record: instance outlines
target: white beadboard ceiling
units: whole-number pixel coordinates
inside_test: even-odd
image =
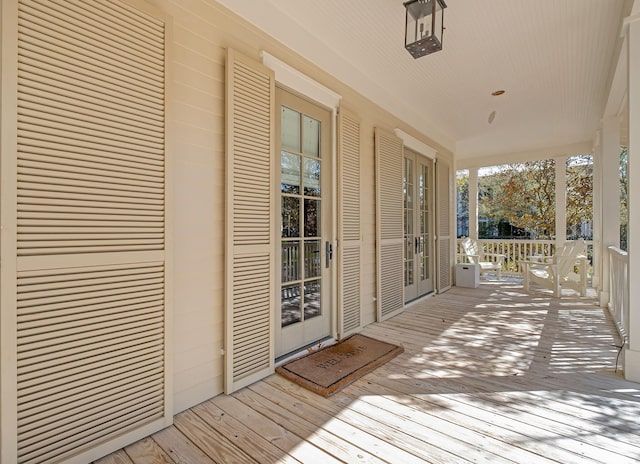
[[[532,151],[565,146],[593,140],[605,107],[621,41],[620,35],[623,17],[629,13],[633,0],[446,0],[444,46],[443,51],[414,60],[403,47],[405,11],[402,0],[217,0],[224,5],[317,65],[454,152],[459,159]],[[490,94],[500,88],[507,92],[496,98]],[[497,111],[493,123],[487,122],[491,111]]]

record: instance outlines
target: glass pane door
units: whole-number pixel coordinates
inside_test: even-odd
[[[432,260],[433,238],[432,232],[433,206],[433,191],[432,162],[425,160],[420,160],[417,162],[418,168],[417,186],[418,194],[418,205],[419,213],[417,218],[419,233],[418,243],[417,274],[418,296],[434,291],[433,284],[432,271],[433,265]]]
[[[433,165],[431,161],[405,148],[403,185],[404,203],[404,269],[405,301],[410,301],[433,291],[433,262],[432,258],[433,240],[433,178]]]
[[[311,343],[330,334],[326,287],[329,281],[326,276],[329,257],[325,255],[328,199],[327,188],[329,147],[330,119],[327,111],[278,88],[277,95],[279,114],[279,132],[280,174],[280,236],[281,260],[280,273],[281,277],[279,327],[276,338],[276,355],[281,355]]]
[[[414,300],[417,295],[417,288],[415,280],[415,253],[416,243],[414,213],[415,206],[414,201],[415,185],[414,180],[415,176],[414,169],[414,161],[413,157],[404,157],[403,187],[403,196],[404,200],[403,204],[404,216],[404,271],[405,301]]]

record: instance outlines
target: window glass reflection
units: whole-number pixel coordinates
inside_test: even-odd
[[[294,242],[283,242],[281,249],[281,282],[288,282],[295,281],[300,279],[300,249],[298,241]]]
[[[305,241],[304,248],[304,259],[305,265],[304,278],[306,279],[320,276],[321,272],[321,243],[318,239],[313,241]]]
[[[321,300],[320,296],[321,286],[321,282],[318,280],[314,281],[308,282],[304,284],[304,319],[307,320],[321,315]]]
[[[318,200],[304,199],[304,237],[315,237],[319,236],[320,212],[320,201]]]
[[[320,196],[320,173],[321,165],[319,160],[305,158],[304,163],[304,194],[311,196]]]
[[[281,214],[282,218],[282,237],[288,238],[289,237],[300,237],[300,200],[294,197],[282,196],[282,210]]]
[[[305,154],[307,154],[318,157],[320,154],[320,122],[317,120],[309,117],[305,115],[303,118],[304,130],[304,137],[303,150]]]
[[[301,148],[300,137],[301,139],[300,126],[300,120],[301,116],[299,112],[293,110],[283,106],[281,110],[281,143],[282,147],[293,151],[300,152]]]
[[[300,284],[292,285],[282,286],[281,293],[281,326],[284,327],[301,321],[302,317],[301,304],[301,288]]]
[[[301,162],[300,156],[283,151],[281,154],[281,189],[282,193],[299,194],[300,192]]]

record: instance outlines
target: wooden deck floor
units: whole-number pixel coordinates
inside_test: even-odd
[[[364,334],[404,345],[406,352],[327,400],[296,386],[275,375],[229,396],[220,395],[175,417],[175,425],[100,460],[98,464],[197,463],[423,463],[636,463],[640,461],[640,384],[627,382],[614,370],[619,341],[608,317],[590,298],[565,297],[559,300],[541,293],[525,294],[517,283],[484,282],[479,289],[454,288],[445,294],[421,300],[393,319],[366,327]]]

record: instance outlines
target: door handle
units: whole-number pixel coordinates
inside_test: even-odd
[[[330,262],[332,259],[333,252],[332,248],[332,244],[328,241],[326,241],[325,244],[326,265],[326,268],[329,268],[330,264]]]
[[[418,246],[418,239],[416,236],[414,240],[415,244],[415,254],[418,254],[419,247]]]

